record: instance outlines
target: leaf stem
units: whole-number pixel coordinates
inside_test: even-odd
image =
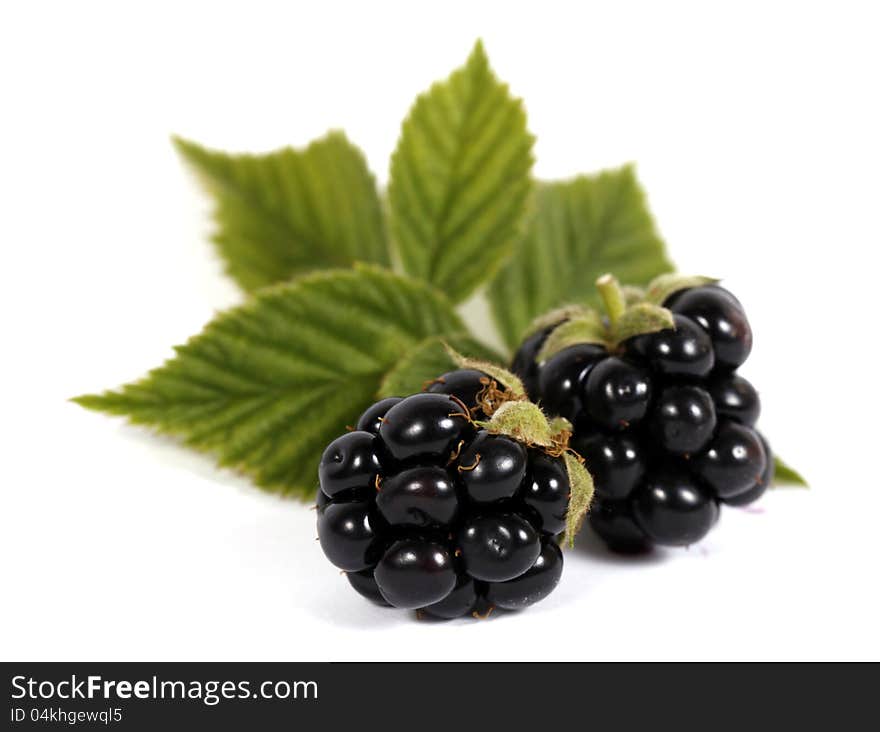
[[[624,292],[618,280],[609,273],[603,275],[596,281],[596,285],[605,308],[612,330],[626,309],[626,301]]]

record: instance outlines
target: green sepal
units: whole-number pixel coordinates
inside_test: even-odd
[[[579,344],[595,344],[603,346],[610,352],[618,351],[622,343],[635,336],[674,328],[674,319],[670,311],[657,305],[643,300],[639,288],[622,287],[615,277],[605,273],[597,281],[596,285],[606,311],[605,317],[594,309],[581,306],[551,332],[536,356],[536,361],[540,363],[571,346]]]
[[[568,474],[570,490],[569,506],[566,515],[566,528],[563,540],[563,544],[573,548],[575,535],[580,531],[590,507],[595,492],[594,483],[591,475],[577,457],[569,451],[563,455]]]
[[[703,276],[684,275],[672,272],[659,275],[650,282],[645,293],[645,301],[662,306],[668,297],[681,290],[717,283],[719,279]]]
[[[772,483],[775,486],[782,486],[810,488],[805,478],[797,471],[784,462],[780,457],[774,455],[774,477]]]
[[[563,545],[573,546],[575,536],[582,526],[594,494],[593,479],[578,456],[567,447],[571,431],[571,422],[562,418],[548,419],[538,406],[528,401],[512,401],[501,404],[490,420],[475,423],[493,434],[505,435],[529,447],[543,449],[549,454],[564,460],[570,486],[569,503],[566,515]]]
[[[567,418],[557,416],[551,418],[549,422],[551,433],[555,435],[560,435],[564,432],[572,433],[573,429],[572,423]]]
[[[645,301],[646,297],[646,292],[645,288],[624,284],[622,287],[625,302],[627,306],[633,305]]]
[[[628,307],[614,325],[612,338],[613,344],[618,345],[635,336],[659,331],[674,328],[673,314],[668,309],[646,302],[642,302]]]
[[[608,335],[606,327],[599,313],[591,309],[583,309],[581,313],[562,323],[550,333],[536,356],[536,362],[542,362],[570,346],[583,343],[593,343],[607,346]]]
[[[465,357],[447,344],[447,352],[452,361],[461,369],[472,369],[483,372],[496,381],[515,399],[526,399],[526,391],[522,381],[513,373],[490,361]]]
[[[508,436],[527,446],[535,446],[549,448],[554,445],[553,432],[547,418],[538,406],[531,402],[523,400],[506,402],[501,405],[489,420],[476,422],[476,424],[491,433]]]
[[[556,326],[566,321],[577,317],[591,310],[588,306],[573,304],[557,308],[546,313],[534,319],[524,332],[524,339],[544,329]]]

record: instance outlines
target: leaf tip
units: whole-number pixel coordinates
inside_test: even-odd
[[[106,411],[106,396],[99,394],[84,394],[68,398],[68,401],[86,409],[97,411]]]
[[[172,133],[170,136],[170,141],[175,150],[181,155],[186,158],[190,158],[196,151],[201,150],[200,146],[193,142],[176,133]]]

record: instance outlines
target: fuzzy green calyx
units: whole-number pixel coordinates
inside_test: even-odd
[[[646,295],[639,289],[623,287],[611,274],[605,274],[597,280],[597,286],[606,311],[604,318],[597,310],[582,307],[568,319],[551,332],[536,357],[537,362],[541,362],[570,346],[584,343],[601,345],[610,352],[619,351],[622,343],[635,336],[674,328],[674,320],[671,311],[645,299]]]
[[[471,369],[484,372],[492,379],[502,386],[507,394],[509,400],[523,400],[527,398],[525,388],[521,380],[511,372],[489,361],[465,357],[447,344],[446,349],[451,359],[462,369]]]
[[[536,361],[541,362],[570,346],[583,343],[591,343],[606,345],[608,336],[607,328],[600,315],[597,311],[584,309],[582,313],[562,323],[550,333],[536,356]]]
[[[566,515],[566,528],[562,544],[571,547],[575,544],[573,539],[582,527],[591,504],[595,491],[592,477],[575,453],[568,451],[563,456],[568,474],[571,491],[569,505]]]
[[[571,304],[550,311],[534,319],[524,333],[524,337],[526,338],[544,329],[557,326],[569,320],[594,311],[590,308],[584,305]]]
[[[528,401],[511,401],[503,404],[498,408],[489,420],[476,422],[479,426],[491,433],[508,436],[529,447],[551,448],[553,444],[553,435],[547,418],[537,405]]]
[[[684,275],[676,273],[667,273],[660,275],[650,282],[645,292],[645,301],[658,305],[662,305],[668,297],[682,290],[718,283],[719,279],[703,276]]]
[[[530,448],[542,450],[551,456],[564,459],[570,486],[569,506],[566,515],[566,527],[562,545],[573,546],[575,536],[583,524],[594,494],[593,480],[579,456],[570,449],[568,445],[571,434],[571,424],[563,418],[548,419],[538,406],[529,401],[509,401],[502,404],[490,419],[476,424],[491,433],[509,437]]]

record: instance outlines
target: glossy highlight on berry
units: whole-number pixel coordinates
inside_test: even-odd
[[[591,419],[604,428],[613,430],[624,429],[640,421],[646,415],[652,394],[652,380],[647,371],[634,363],[615,357],[609,357],[594,366],[587,377],[584,389],[586,409]]]
[[[459,481],[469,499],[477,503],[489,503],[513,497],[522,484],[526,470],[526,450],[521,444],[508,437],[481,432],[461,451],[455,463]]]
[[[319,479],[323,492],[331,498],[343,493],[370,489],[374,484],[380,470],[380,464],[376,449],[375,436],[368,432],[354,431],[341,436],[332,442],[325,450],[322,456],[319,468]]]
[[[514,514],[478,516],[465,522],[458,534],[457,541],[466,570],[475,579],[493,582],[500,582],[512,579],[527,571],[534,563],[540,552],[540,541],[537,533],[528,521]]]
[[[448,395],[423,393],[411,396],[396,404],[386,413],[379,431],[379,436],[391,456],[397,460],[404,461],[420,458],[436,458],[449,455],[469,423],[463,413],[461,404]]]
[[[395,542],[384,555],[375,570],[374,577],[381,593],[387,602],[395,607],[406,609],[416,609],[439,602],[449,595],[455,587],[456,579],[452,558],[448,548],[436,542],[412,539]]]

